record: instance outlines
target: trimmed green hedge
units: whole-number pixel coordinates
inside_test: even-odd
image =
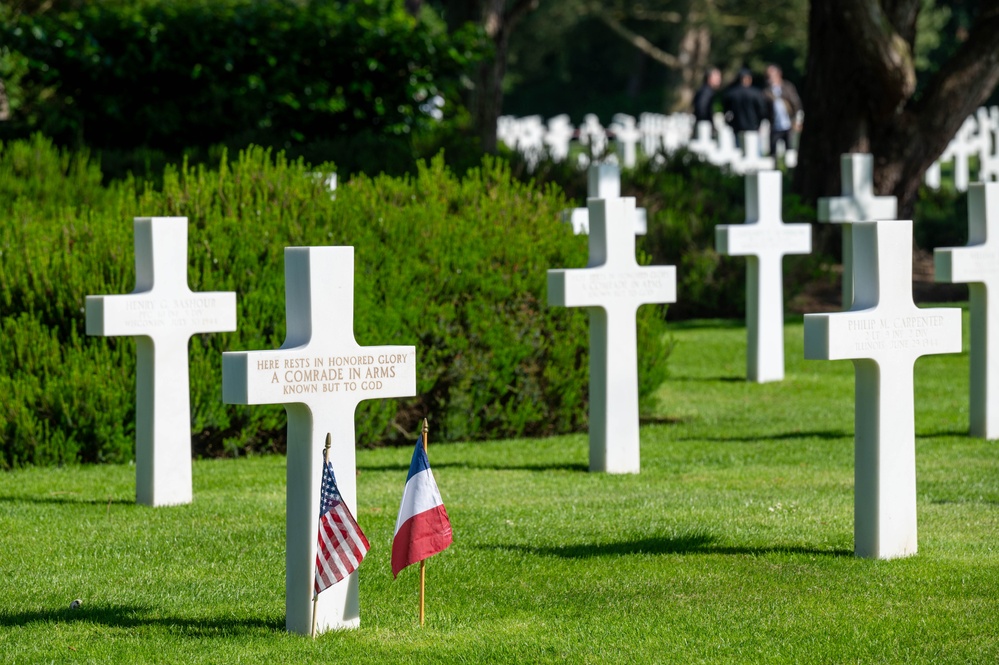
[[[405,10],[403,0],[111,0],[73,4],[69,9],[17,15],[0,7],[0,74],[11,80],[13,113],[9,131],[25,133],[40,131],[64,145],[84,145],[97,150],[133,150],[140,147],[173,153],[220,144],[243,147],[252,143],[288,148],[336,142],[345,136],[367,135],[370,144],[389,145],[375,137],[394,137],[439,125],[421,105],[438,94],[448,100],[444,112],[455,114],[461,77],[482,53],[482,42],[471,28],[449,35],[443,22],[428,11],[415,18]]]
[[[559,190],[516,181],[503,161],[489,159],[459,179],[437,158],[410,178],[360,177],[340,186],[334,199],[306,165],[255,147],[214,168],[167,168],[161,190],[130,180],[100,187],[101,173],[85,156],[59,152],[43,139],[0,145],[0,441],[2,467],[73,462],[127,461],[133,457],[135,345],[131,338],[86,337],[83,307],[85,295],[127,293],[134,287],[133,216],[187,216],[189,220],[189,284],[193,291],[236,291],[238,300],[238,332],[194,336],[190,345],[193,431],[199,455],[283,449],[285,419],[282,407],[224,405],[221,401],[221,351],[278,348],[285,336],[283,248],[289,245],[355,245],[355,334],[360,345],[416,344],[418,398],[362,403],[356,418],[360,446],[407,440],[422,416],[430,416],[438,441],[544,435],[585,429],[587,410],[588,348],[587,316],[584,310],[546,307],[546,269],[583,266],[587,261],[586,239],[567,232],[558,215],[568,204]],[[661,307],[643,307],[639,314],[641,394],[648,396],[663,380],[668,352]]]

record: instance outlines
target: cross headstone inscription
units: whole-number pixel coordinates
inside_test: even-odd
[[[590,412],[589,416],[590,470],[614,473],[638,473],[640,469],[636,315],[638,307],[643,304],[676,302],[675,266],[639,267],[635,258],[635,238],[632,225],[635,203],[633,198],[590,199],[588,203],[590,216],[589,261],[587,268],[549,270],[547,281],[548,302],[550,306],[587,307],[590,313]]]
[[[758,383],[782,380],[784,375],[783,297],[782,260],[786,254],[808,254],[811,250],[811,226],[807,224],[785,224],[782,220],[782,174],[778,171],[764,171],[747,175],[745,183],[747,218],[743,225],[720,225],[716,227],[716,249],[721,255],[747,256],[747,378]]]
[[[131,294],[86,296],[86,330],[88,335],[107,336],[135,336],[136,343],[136,502],[151,506],[186,504],[193,501],[188,344],[193,334],[234,331],[236,327],[236,295],[231,292],[192,292],[187,283],[188,218],[134,218],[134,237],[136,286]]]
[[[923,355],[961,352],[961,310],[956,308],[919,309],[912,301],[912,221],[881,221],[856,224],[852,236],[856,275],[856,294],[850,311],[827,314],[806,314],[804,320],[805,359],[852,360],[855,368],[855,554],[860,557],[886,559],[911,555],[917,552],[914,399],[914,363]]]
[[[848,309],[853,299],[854,291],[853,244],[851,237],[853,228],[849,222],[856,222],[882,220],[894,220],[897,215],[897,199],[893,196],[875,196],[873,189],[873,155],[856,153],[841,155],[841,175],[843,196],[819,198],[817,215],[818,221],[842,224],[842,261],[843,265],[842,288],[843,309]]]
[[[353,288],[354,256],[353,247],[294,247],[285,249],[287,336],[280,350],[232,352],[223,353],[223,401],[232,404],[283,404],[288,416],[287,476],[286,625],[290,632],[309,634],[312,626],[312,594],[316,555],[323,448],[326,433],[332,434],[331,459],[341,495],[352,513],[356,514],[355,441],[354,411],[362,400],[413,396],[416,390],[414,346],[359,346],[353,335]],[[358,582],[356,573],[320,594],[315,610],[317,631],[359,626]]]
[[[999,350],[999,304],[994,300],[999,292],[999,183],[970,184],[968,195],[969,223],[969,246],[956,248],[939,248],[935,250],[935,272],[936,282],[969,283],[970,333],[970,434],[989,439],[999,439],[999,364],[994,356]]]
[[[605,199],[620,198],[620,169],[618,165],[605,163],[593,163],[588,167],[587,198],[594,198]],[[589,234],[589,208],[576,208],[563,212],[563,221],[567,221],[572,225],[574,235]],[[635,212],[635,234],[644,236],[647,232],[647,210],[639,207]]]

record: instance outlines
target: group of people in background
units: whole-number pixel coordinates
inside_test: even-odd
[[[696,121],[712,121],[716,99],[719,99],[726,121],[738,137],[742,131],[759,131],[762,120],[767,119],[770,124],[770,154],[776,154],[778,142],[783,142],[785,148],[790,148],[790,137],[792,130],[796,130],[797,117],[802,108],[801,100],[794,85],[784,79],[781,68],[771,63],[766,69],[766,85],[761,89],[753,85],[753,73],[747,68],[740,69],[736,78],[727,88],[721,90],[722,75],[719,69],[711,68],[705,73],[704,82],[695,94],[693,102]]]

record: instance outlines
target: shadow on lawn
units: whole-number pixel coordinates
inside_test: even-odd
[[[489,549],[496,549],[519,552],[541,556],[550,556],[569,559],[582,559],[609,556],[616,556],[642,554],[695,554],[702,553],[748,555],[791,553],[838,557],[853,556],[852,550],[834,549],[821,549],[798,546],[785,546],[757,547],[722,545],[717,543],[717,538],[709,534],[695,533],[685,535],[638,539],[613,543],[595,544],[580,544],[551,547],[541,547],[522,545],[506,545],[484,546]]]
[[[553,471],[588,472],[589,468],[587,464],[581,463],[559,463],[547,464],[541,463],[533,465],[513,465],[498,461],[494,463],[484,463],[472,464],[465,462],[431,462],[431,468],[435,470],[442,469],[520,471],[546,472]],[[374,464],[370,465],[358,464],[356,468],[358,472],[368,471],[373,472],[406,472],[410,469],[410,464]]]
[[[137,506],[134,497],[124,498],[110,498],[106,496],[102,498],[92,498],[76,493],[64,493],[67,495],[44,495],[34,496],[30,495],[0,496],[0,503],[23,503],[21,502],[40,504],[73,505],[91,505],[106,506],[110,503],[116,507],[127,506]]]
[[[685,441],[701,441],[723,443],[774,441],[809,439],[815,438],[828,440],[839,439],[853,439],[853,433],[848,431],[828,430],[789,432],[777,434],[764,434],[739,436],[707,437],[699,436],[677,437],[673,440],[680,442]]]
[[[21,612],[10,612],[0,609],[0,626],[7,627],[24,626],[35,622],[56,623],[72,623],[83,622],[123,628],[147,626],[161,626],[181,636],[196,638],[239,635],[262,632],[284,631],[285,623],[283,618],[265,619],[213,618],[201,617],[194,618],[154,615],[149,608],[135,605],[85,605],[78,609],[57,609]]]

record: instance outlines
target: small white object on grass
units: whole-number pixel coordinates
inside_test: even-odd
[[[74,610],[80,608],[82,604],[82,600],[80,599],[76,599],[72,601],[69,608]]]

